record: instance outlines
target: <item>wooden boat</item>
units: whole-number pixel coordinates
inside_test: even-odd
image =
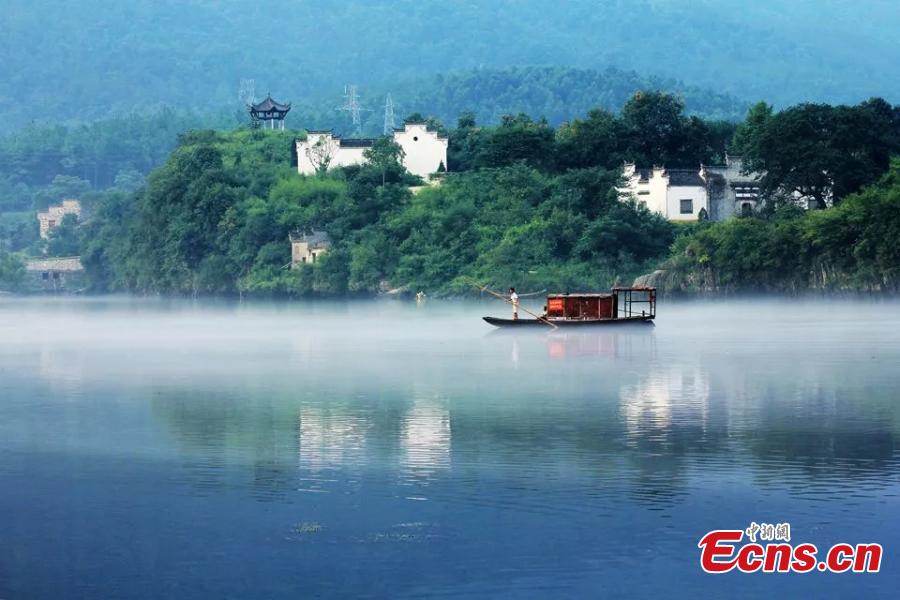
[[[548,295],[544,315],[540,318],[514,319],[500,318],[487,316],[482,318],[489,324],[499,327],[548,327],[548,323],[558,327],[609,326],[631,324],[652,325],[655,317],[656,299],[656,289],[647,287],[615,287],[608,293],[590,293],[552,294]]]

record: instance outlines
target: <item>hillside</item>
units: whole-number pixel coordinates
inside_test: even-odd
[[[900,246],[896,243],[900,233],[900,160],[895,160],[889,172],[878,182],[846,198],[839,206],[826,210],[805,212],[792,206],[783,206],[766,219],[751,218],[699,224],[676,241],[672,249],[672,256],[655,272],[641,280],[659,288],[663,294],[720,295],[747,293],[792,294],[814,292],[883,292],[894,294],[900,289]]]
[[[683,97],[688,113],[715,119],[740,120],[749,107],[735,98],[684,85],[675,81],[651,79],[613,69],[600,72],[581,68],[533,68],[484,69],[363,88],[363,135],[379,135],[383,128],[383,113],[380,109],[388,92],[393,95],[398,126],[406,115],[415,112],[436,117],[451,127],[463,111],[473,111],[479,124],[495,124],[502,115],[522,113],[545,118],[553,125],[575,118],[597,107],[617,112],[634,91],[662,89]],[[97,120],[86,124],[32,124],[0,138],[0,212],[43,208],[55,195],[67,193],[67,188],[46,190],[57,177],[79,178],[71,194],[83,193],[85,181],[96,191],[113,185],[119,173],[145,175],[161,164],[175,145],[178,134],[193,128],[234,128],[249,122],[245,109],[235,100],[228,106],[203,111],[195,107],[167,108]],[[336,110],[341,100],[340,94],[295,99],[287,124],[293,128],[333,128],[338,132],[350,134],[355,130],[347,113]]]
[[[301,2],[286,6],[242,0],[155,0],[66,2],[61,0],[6,0],[0,48],[0,127],[10,129],[35,119],[93,119],[166,105],[193,110],[228,105],[237,99],[241,79],[254,79],[258,94],[272,93],[297,101],[317,97],[350,81],[367,87],[380,82],[419,79],[434,74],[475,68],[526,65],[561,65],[602,70],[609,66],[651,77],[679,80],[749,100],[764,98],[778,105],[804,100],[853,102],[874,95],[897,99],[900,85],[894,76],[900,48],[892,39],[900,23],[895,3],[886,0],[855,3],[844,0],[761,1],[713,0],[576,0],[558,5],[537,0],[446,3],[433,0],[348,1],[331,4]]]
[[[467,293],[472,279],[501,287],[511,282],[531,288],[600,289],[628,281],[664,262],[687,292],[710,284],[712,291],[839,289],[896,290],[897,164],[891,173],[889,157],[900,152],[900,121],[895,107],[879,99],[854,106],[800,105],[775,113],[760,105],[737,129],[749,162],[764,166],[763,190],[771,186],[768,203],[753,216],[711,224],[674,225],[636,201],[622,201],[616,189],[623,159],[645,164],[696,165],[720,160],[730,132],[717,123],[686,115],[679,98],[657,92],[632,95],[618,115],[598,109],[557,128],[523,115],[505,118],[496,126],[479,126],[465,120],[448,130],[450,170],[439,184],[414,192],[408,186],[419,183],[402,168],[400,146],[368,155],[371,162],[303,177],[291,165],[289,138],[283,132],[244,129],[233,132],[198,131],[182,136],[178,147],[137,192],[113,190],[94,201],[94,217],[82,232],[82,257],[94,289],[171,294],[328,295],[373,294],[389,289],[426,290],[430,295]],[[842,173],[832,184],[832,209],[801,211],[777,190],[806,188],[824,172]],[[334,244],[320,260],[290,270],[290,232],[326,230]],[[803,172],[778,170],[778,163],[800,150],[816,168]]]
[[[88,218],[83,224],[63,222],[46,242],[37,239],[34,218],[15,212],[0,220],[0,289],[18,289],[24,256],[81,254],[91,290],[146,293],[275,296],[374,294],[390,289],[425,290],[431,295],[467,293],[472,279],[501,287],[511,282],[531,288],[600,289],[664,267],[660,288],[675,292],[727,293],[752,291],[863,290],[897,290],[898,165],[889,161],[900,152],[900,110],[879,98],[852,106],[802,104],[779,111],[760,103],[740,125],[688,116],[681,98],[663,93],[635,93],[616,114],[599,108],[557,127],[525,115],[504,117],[498,125],[479,125],[467,117],[448,129],[447,167],[439,185],[413,191],[422,182],[404,171],[401,148],[382,138],[370,151],[369,162],[304,177],[292,165],[291,132],[243,128],[232,131],[195,130],[179,135],[177,148],[145,180],[136,172],[120,172],[108,190],[90,192],[88,183],[75,177],[55,178],[32,198],[33,205],[69,194],[78,185]],[[720,161],[731,136],[747,162],[767,174],[759,182],[768,201],[751,216],[715,223],[701,221],[677,226],[638,202],[622,201],[616,189],[622,161],[695,167]],[[318,261],[290,269],[289,233],[325,230],[334,243]],[[817,210],[802,211],[792,200],[791,192],[821,190]],[[792,168],[800,154],[809,168]]]

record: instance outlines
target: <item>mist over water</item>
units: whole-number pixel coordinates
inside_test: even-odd
[[[506,333],[481,322],[481,315],[509,316],[503,303],[404,302],[225,304],[114,299],[16,300],[0,301],[0,598],[116,597],[500,597],[521,598],[627,596],[695,595],[756,597],[771,593],[827,597],[897,589],[900,471],[896,436],[900,435],[900,304],[847,301],[660,303],[656,328]],[[711,529],[744,529],[750,522],[791,523],[793,543],[879,542],[885,546],[882,573],[875,575],[704,575],[696,542]]]

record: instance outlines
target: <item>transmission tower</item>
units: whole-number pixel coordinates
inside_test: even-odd
[[[395,128],[394,105],[390,92],[386,97],[384,109],[384,120],[383,135],[387,136],[392,134]]]
[[[337,109],[341,111],[347,112],[351,115],[352,123],[356,129],[355,133],[359,133],[361,129],[361,112],[368,109],[363,108],[360,103],[359,95],[357,85],[349,84],[344,87],[344,104]]]
[[[256,101],[255,90],[255,79],[241,79],[240,82],[238,95],[238,99],[245,104],[250,104]]]

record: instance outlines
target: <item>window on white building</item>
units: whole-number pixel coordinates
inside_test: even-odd
[[[680,214],[693,214],[693,199],[680,199]]]

